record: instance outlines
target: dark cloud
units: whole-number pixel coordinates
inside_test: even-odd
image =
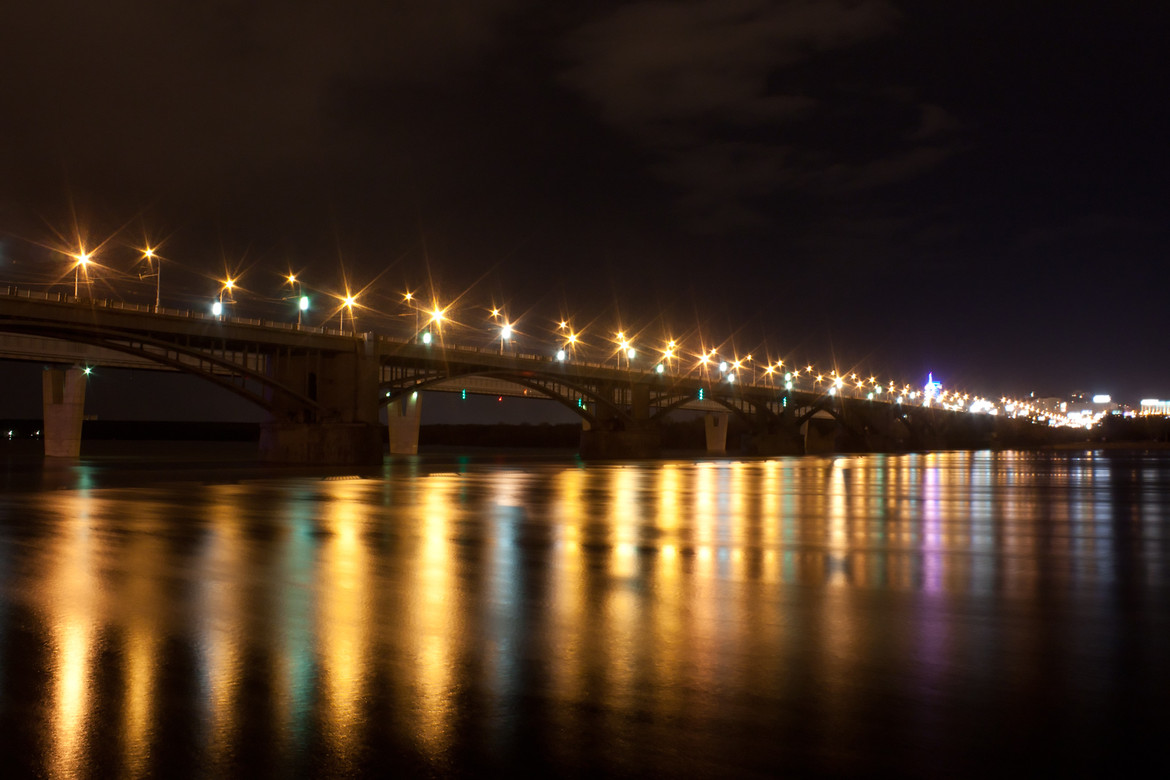
[[[888,2],[787,2],[702,0],[682,3],[650,2],[627,4],[574,30],[565,44],[572,61],[563,74],[564,81],[596,105],[604,122],[642,143],[657,159],[649,170],[678,189],[680,202],[692,229],[719,232],[766,227],[770,220],[767,196],[782,190],[830,195],[879,186],[918,175],[947,158],[955,150],[941,139],[959,124],[942,106],[916,102],[912,90],[869,82],[861,70],[843,79],[826,79],[817,64],[846,50],[896,36],[900,15]],[[903,108],[902,121],[882,146],[867,142],[867,157],[848,159],[858,140],[855,134],[810,134],[807,129],[825,123],[849,123],[860,132],[880,134],[883,128],[865,128],[876,102],[886,112]]]

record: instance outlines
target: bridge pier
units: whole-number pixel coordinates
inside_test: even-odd
[[[836,439],[838,427],[838,421],[830,415],[823,412],[824,416],[814,415],[807,420],[804,426],[804,454],[829,454],[834,452],[836,448]]]
[[[623,421],[615,412],[614,405],[602,403],[594,403],[590,405],[597,423],[593,425],[583,420],[579,452],[582,458],[594,460],[655,458],[659,455],[661,444],[661,434],[656,425],[650,420],[649,386],[636,384],[631,387],[631,400],[630,419]],[[616,394],[616,389],[611,385],[602,390],[612,400]]]
[[[704,423],[706,450],[708,454],[718,454],[725,453],[730,413],[724,412],[708,412],[704,417]]]
[[[45,455],[49,457],[79,457],[80,451],[86,382],[86,375],[82,369],[76,366],[68,369],[48,369],[44,371],[42,384],[43,394],[43,436]]]
[[[296,400],[269,392],[273,407],[272,419],[261,426],[260,459],[272,462],[369,465],[381,464],[384,455],[378,412],[379,364],[371,341],[356,341],[352,352],[273,355],[269,358],[268,374],[317,404],[315,408],[298,404]]]
[[[421,418],[421,396],[415,391],[408,396],[400,398],[388,405],[387,412],[389,435],[389,449],[391,455],[415,455],[418,451],[418,443]]]

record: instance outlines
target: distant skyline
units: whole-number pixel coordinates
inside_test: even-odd
[[[433,290],[444,304],[459,296],[471,324],[492,304],[503,305],[533,332],[569,315],[595,339],[620,326],[794,360],[859,367],[912,381],[932,371],[948,385],[991,394],[1106,392],[1123,401],[1170,396],[1170,367],[1159,344],[1167,329],[1170,223],[1165,217],[1170,121],[1165,100],[1167,25],[1154,5],[962,4],[890,0],[605,2],[570,7],[518,0],[391,2],[177,5],[118,0],[92,7],[52,0],[8,9],[0,45],[0,282],[44,283],[67,272],[67,258],[46,248],[74,240],[103,241],[108,262],[126,272],[145,243],[164,255],[163,304],[203,305],[226,271],[243,273],[240,309],[279,305],[281,275],[294,269],[316,290],[370,287],[370,306],[400,318],[400,292]],[[153,281],[132,277],[99,289],[100,294],[153,301]],[[0,363],[6,377],[26,370]]]

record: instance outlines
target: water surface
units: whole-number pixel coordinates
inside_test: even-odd
[[[583,774],[696,776],[872,773],[884,770],[919,776],[1029,770],[1124,771],[1162,756],[1170,702],[1170,457],[1137,453],[949,453],[884,456],[583,464],[573,459],[427,457],[395,460],[365,473],[263,467],[234,457],[145,452],[137,447],[62,464],[19,455],[0,462],[0,761],[20,774],[54,776],[328,776],[383,773],[478,775],[497,769]]]

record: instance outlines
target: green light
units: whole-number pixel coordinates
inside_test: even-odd
[[[467,393],[466,389],[462,389],[461,392],[461,399],[465,401],[467,397]]]
[[[578,408],[583,408],[584,404],[583,403],[583,399],[579,397],[577,400],[577,404]]]
[[[701,388],[698,391],[698,399],[700,400],[704,400],[704,390],[705,389]]]

